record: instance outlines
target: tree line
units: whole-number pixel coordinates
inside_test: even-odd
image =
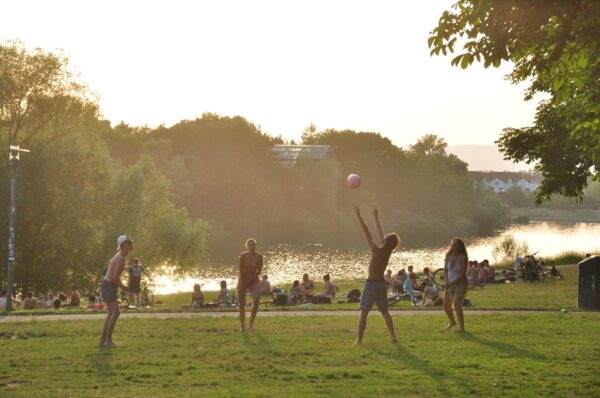
[[[351,210],[354,204],[379,207],[387,229],[399,232],[405,245],[412,246],[444,243],[453,235],[468,236],[489,234],[508,220],[509,212],[494,193],[474,189],[467,175],[467,165],[455,156],[446,153],[446,141],[434,135],[425,136],[407,149],[400,148],[378,133],[313,129],[302,136],[302,144],[330,145],[332,155],[322,160],[299,160],[294,167],[281,167],[273,152],[273,146],[283,140],[266,134],[242,117],[227,117],[208,113],[197,119],[182,121],[171,127],[147,130],[121,125],[112,130],[107,140],[114,156],[125,162],[132,162],[147,154],[172,183],[174,201],[178,206],[186,208],[192,217],[204,220],[209,226],[209,247],[212,255],[235,254],[244,238],[252,236],[267,244],[284,242],[299,243],[320,243],[338,247],[362,247],[362,238]],[[346,175],[357,172],[362,178],[363,184],[358,190],[351,190],[346,185]]]

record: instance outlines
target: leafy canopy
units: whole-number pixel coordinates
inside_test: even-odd
[[[452,53],[457,45],[462,45],[463,51],[452,59],[451,64],[465,69],[475,61],[482,62],[486,68],[491,65],[497,67],[504,61],[514,62],[514,67],[508,78],[512,83],[530,82],[524,100],[529,100],[537,93],[548,93],[550,98],[540,102],[533,127],[506,128],[497,143],[508,159],[536,163],[536,167],[543,177],[542,184],[536,193],[537,201],[549,200],[553,194],[582,197],[589,177],[600,179],[600,2],[593,0],[529,0],[460,0],[454,4],[451,10],[444,12],[428,40],[432,55]]]

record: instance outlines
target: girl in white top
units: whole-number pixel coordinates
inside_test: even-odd
[[[468,256],[464,242],[458,238],[454,238],[451,242],[446,255],[444,267],[444,274],[446,281],[444,303],[444,309],[449,319],[450,323],[447,325],[446,330],[450,330],[456,323],[453,312],[453,306],[458,319],[460,330],[464,332],[464,316],[462,307],[462,303],[468,288],[468,284],[466,275],[468,264]]]

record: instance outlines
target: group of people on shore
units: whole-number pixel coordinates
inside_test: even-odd
[[[280,288],[273,288],[266,274],[262,275],[258,288],[260,297],[265,296],[272,298],[280,295],[285,296],[287,305],[297,304],[306,300],[310,300],[318,297],[333,299],[339,289],[332,281],[329,274],[323,275],[324,287],[324,291],[320,293],[315,293],[315,284],[314,280],[310,279],[309,274],[305,273],[301,280],[294,280],[288,290]],[[194,284],[190,304],[182,304],[181,307],[185,309],[191,309],[208,308],[217,306],[222,307],[228,307],[239,303],[235,300],[235,296],[227,286],[227,281],[223,280],[220,283],[220,289],[216,298],[211,302],[207,302],[202,291],[199,283]],[[252,293],[248,291],[244,294],[252,296]]]
[[[56,294],[52,293],[47,293],[46,297],[42,298],[35,297],[32,291],[27,291],[19,301],[15,296],[11,300],[13,308],[16,310],[52,309],[57,310],[63,307],[79,308],[81,303],[81,295],[76,285],[71,285],[70,297],[62,291],[58,291]],[[3,289],[0,293],[0,309],[4,309],[6,305],[6,290]]]
[[[482,287],[489,283],[495,283],[496,273],[494,268],[487,259],[482,260],[484,261],[479,262],[476,260],[469,261],[468,266],[467,275],[468,283],[469,287]]]
[[[13,309],[18,310],[28,310],[45,309],[58,310],[62,308],[72,308],[96,310],[104,309],[105,305],[101,301],[101,297],[98,292],[91,292],[87,297],[87,305],[82,305],[82,295],[77,286],[72,283],[69,295],[61,290],[55,293],[49,292],[43,297],[35,297],[32,291],[25,292],[20,300],[15,297],[11,300]],[[142,274],[151,279],[150,275],[143,268],[138,257],[128,261],[126,268],[128,273],[128,289],[129,301],[131,305],[139,305],[140,301],[141,283]],[[6,290],[0,290],[0,309],[5,309]],[[102,277],[105,277],[108,267],[105,267],[102,272]]]
[[[439,306],[443,305],[443,298],[439,295],[443,287],[434,284],[433,277],[429,267],[423,268],[423,280],[419,281],[419,277],[412,266],[408,266],[408,273],[405,269],[401,269],[397,274],[393,274],[392,270],[388,269],[384,277],[388,290],[393,293],[403,295],[405,294],[409,296],[413,304],[423,306]]]

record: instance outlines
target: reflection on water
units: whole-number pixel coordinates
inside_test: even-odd
[[[284,286],[291,283],[294,279],[301,279],[303,273],[309,273],[312,279],[320,281],[323,274],[330,273],[333,280],[366,278],[370,253],[365,242],[364,247],[354,250],[342,250],[330,248],[320,245],[290,245],[282,244],[266,248],[262,252],[266,258],[263,273],[268,274],[272,285]],[[480,260],[487,258],[493,261],[492,250],[495,243],[507,234],[512,234],[518,242],[526,241],[532,252],[539,251],[539,257],[554,256],[567,251],[584,252],[597,252],[600,247],[600,224],[582,223],[575,224],[541,223],[536,222],[528,225],[514,225],[492,237],[479,238],[466,242],[470,259]],[[237,282],[237,264],[232,263],[213,263],[203,266],[198,275],[177,279],[166,268],[164,274],[155,279],[155,290],[162,294],[180,291],[191,291],[194,283],[201,283],[204,290],[218,290],[220,281],[225,279],[231,289]],[[417,271],[428,266],[434,269],[442,266],[446,247],[432,247],[397,251],[391,255],[390,268],[395,272],[412,264]]]

